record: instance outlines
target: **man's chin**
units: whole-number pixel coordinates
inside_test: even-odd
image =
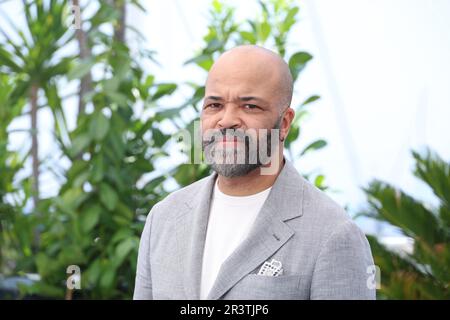
[[[261,166],[260,164],[224,164],[212,163],[211,168],[220,175],[226,177],[230,178],[237,177],[241,177],[246,175],[255,170]]]

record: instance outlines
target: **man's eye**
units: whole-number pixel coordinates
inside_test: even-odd
[[[246,104],[245,103],[244,108],[248,110],[253,110],[258,109],[260,108],[256,105],[252,104]]]
[[[213,103],[208,105],[207,104],[206,108],[217,109],[221,107],[221,104],[219,103]]]

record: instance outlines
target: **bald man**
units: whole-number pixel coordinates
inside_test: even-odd
[[[283,155],[284,142],[295,114],[290,106],[293,92],[293,81],[287,64],[276,53],[258,46],[239,46],[221,55],[213,65],[207,78],[203,108],[200,116],[205,160],[213,170],[213,174],[171,194],[153,207],[147,218],[140,245],[134,299],[375,299],[374,266],[369,245],[366,238],[341,207],[302,177]]]

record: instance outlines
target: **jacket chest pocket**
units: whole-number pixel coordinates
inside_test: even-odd
[[[255,274],[249,274],[243,278],[229,291],[225,297],[225,299],[238,299],[261,300],[286,300],[309,299],[309,287],[304,280],[304,276],[298,275],[263,276]]]

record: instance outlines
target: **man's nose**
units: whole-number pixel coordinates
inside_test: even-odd
[[[230,105],[226,107],[225,107],[221,117],[217,124],[219,128],[239,128],[241,125],[241,121],[239,117],[238,113],[235,107]]]

